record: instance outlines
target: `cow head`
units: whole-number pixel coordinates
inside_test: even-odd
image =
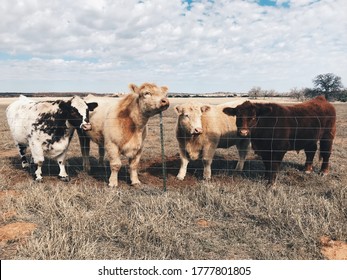
[[[161,112],[165,110],[169,107],[169,101],[167,97],[167,93],[168,89],[166,86],[159,87],[154,84],[148,83],[144,83],[139,87],[133,84],[130,84],[129,87],[132,92],[133,93],[138,95],[138,100],[141,112],[146,116],[150,117]]]
[[[178,123],[179,127],[185,131],[185,133],[191,136],[195,136],[199,135],[203,133],[202,122],[201,118],[203,113],[208,111],[211,107],[207,105],[181,104],[183,105],[178,105],[174,108],[178,116]]]
[[[91,125],[89,122],[89,112],[94,110],[98,105],[98,103],[94,102],[90,103],[86,103],[83,99],[77,96],[76,96],[69,100],[70,101],[60,103],[59,107],[67,114],[67,118],[70,123],[75,127],[78,128],[76,127],[82,128],[82,129],[87,131],[92,129]]]
[[[223,109],[224,113],[231,116],[236,116],[236,123],[238,130],[239,135],[243,137],[249,137],[251,133],[251,129],[257,126],[258,121],[259,117],[265,116],[271,113],[272,107],[266,104],[252,103],[249,101],[247,101],[242,104],[234,108],[227,107]]]

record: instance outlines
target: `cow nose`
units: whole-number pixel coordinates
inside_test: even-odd
[[[202,128],[198,127],[199,128],[194,128],[192,135],[193,134],[194,135],[198,135],[202,134],[203,131]]]
[[[168,98],[165,98],[161,99],[161,106],[169,106],[169,102]]]
[[[249,130],[247,129],[239,129],[239,133],[241,137],[242,136],[245,137],[249,135]]]
[[[91,130],[92,128],[91,124],[89,123],[82,123],[80,127],[84,130],[87,131]]]

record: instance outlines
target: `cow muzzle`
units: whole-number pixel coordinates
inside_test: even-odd
[[[239,129],[238,131],[240,136],[243,137],[248,137],[250,133],[251,132],[247,129]]]
[[[92,129],[92,125],[89,123],[82,123],[80,127],[81,128],[86,131],[90,131]]]
[[[160,105],[160,109],[163,111],[167,109],[169,107],[170,103],[168,98],[163,98],[162,100],[161,98]]]
[[[198,127],[196,128],[194,128],[191,132],[192,135],[195,136],[202,134],[203,130],[202,128]]]

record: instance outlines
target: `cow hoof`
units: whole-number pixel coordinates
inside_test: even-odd
[[[277,188],[276,183],[274,182],[268,182],[266,185],[266,189],[269,190],[276,190]]]
[[[43,182],[43,178],[37,178],[36,177],[35,182],[39,183],[42,183]]]
[[[70,177],[68,176],[58,176],[59,179],[64,182],[69,182],[70,181]]]
[[[329,174],[326,172],[319,172],[319,175],[323,177],[327,176]]]
[[[109,182],[108,187],[113,188],[115,188],[119,186],[116,184],[110,183]]]
[[[273,196],[277,196],[279,193],[279,189],[275,186],[273,186],[271,187],[267,190],[273,194]]]
[[[22,168],[24,169],[29,168],[29,163],[27,162],[22,162]]]
[[[137,187],[141,186],[141,182],[139,180],[134,182],[133,183],[132,181],[131,186],[136,187]]]
[[[312,172],[312,170],[305,170],[305,174],[311,174]]]
[[[176,177],[178,180],[183,181],[185,177],[181,176],[176,176]]]
[[[139,188],[141,185],[141,183],[134,183],[130,185],[135,188]]]

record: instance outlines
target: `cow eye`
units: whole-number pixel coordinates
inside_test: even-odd
[[[189,118],[189,115],[188,114],[184,114],[185,119],[186,118]]]
[[[151,96],[151,93],[149,92],[145,92],[144,95],[146,97]]]

